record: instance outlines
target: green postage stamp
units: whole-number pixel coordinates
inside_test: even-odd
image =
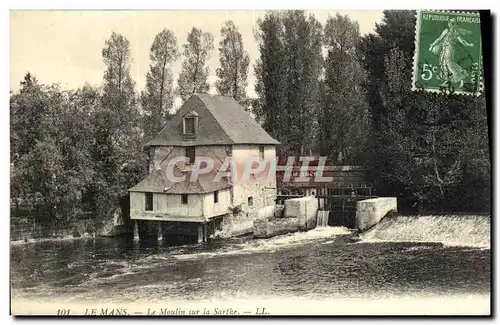
[[[477,95],[482,91],[482,61],[480,17],[478,13],[435,11],[419,10],[417,14],[417,18],[412,86],[412,90],[421,90],[435,92],[453,93]]]

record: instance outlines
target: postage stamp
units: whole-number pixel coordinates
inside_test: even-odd
[[[453,93],[473,95],[478,95],[482,90],[482,61],[480,17],[478,13],[435,11],[419,10],[417,14],[417,20],[415,38],[415,47],[413,71],[412,89],[434,92]]]

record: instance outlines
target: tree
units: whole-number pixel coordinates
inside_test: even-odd
[[[208,33],[203,33],[202,30],[193,27],[187,38],[187,42],[184,46],[183,54],[184,58],[181,71],[178,80],[176,93],[180,96],[183,102],[187,101],[194,93],[207,93],[210,87],[208,80],[209,70],[206,64],[214,47],[213,44],[213,36]]]
[[[273,11],[268,11],[264,18],[257,21],[258,29],[256,32],[256,37],[259,44],[259,51],[260,55],[254,67],[256,79],[255,90],[258,96],[254,101],[253,107],[253,112],[262,123],[265,130],[269,132],[271,136],[284,142],[286,135],[286,123],[284,119],[287,113],[284,111],[285,103],[285,84],[283,80],[286,72],[283,27],[281,14]]]
[[[102,51],[102,55],[106,70],[104,74],[103,99],[105,106],[119,113],[118,115],[124,118],[129,117],[131,108],[134,104],[135,99],[134,84],[130,75],[131,56],[130,43],[125,36],[112,32],[110,38],[105,41],[105,46]]]
[[[11,140],[10,150],[11,158],[11,199],[17,210],[25,209],[29,209],[32,215],[42,210],[44,205],[42,201],[42,195],[35,195],[43,185],[35,177],[37,176],[35,164],[33,162],[36,157],[34,153],[38,142],[42,141],[44,135],[42,124],[45,117],[51,107],[47,92],[30,73],[27,73],[21,83],[20,91],[10,95],[10,118]]]
[[[219,43],[219,60],[220,66],[216,71],[218,79],[215,84],[217,90],[220,95],[232,97],[241,104],[248,106],[246,102],[246,96],[247,78],[249,63],[249,56],[247,52],[243,47],[242,36],[232,21],[226,21],[221,30],[222,39]]]
[[[306,16],[304,11],[285,11],[283,19],[285,60],[286,72],[284,78],[286,84],[285,101],[287,133],[289,134],[289,145],[294,153],[302,154],[316,147],[315,140],[317,132],[317,116],[319,109],[320,97],[320,80],[323,62],[322,51],[322,26],[313,15]]]
[[[431,93],[411,90],[411,75],[414,41],[415,14],[411,11],[385,11],[382,23],[377,25],[375,33],[363,36],[358,48],[359,56],[367,76],[363,85],[367,93],[371,116],[368,159],[366,160],[367,174],[374,183],[379,195],[397,196],[401,209],[441,211],[447,210],[458,211],[489,211],[489,184],[491,167],[488,149],[488,138],[484,95],[476,97],[462,96],[447,92],[439,93]]]
[[[130,75],[131,54],[129,41],[122,35],[113,32],[110,38],[106,40],[104,49],[102,50],[103,60],[107,67],[103,77],[103,90],[101,103],[91,115],[92,123],[95,127],[94,138],[92,150],[92,157],[96,165],[96,175],[93,186],[89,192],[93,197],[89,199],[96,203],[96,210],[98,215],[109,214],[118,204],[120,197],[127,194],[128,182],[135,178],[128,174],[125,168],[130,165],[135,165],[136,160],[142,160],[142,152],[138,149],[142,140],[142,131],[140,127],[140,118],[136,103],[134,84]],[[128,180],[124,184],[121,180]]]
[[[89,112],[80,98],[80,92],[62,91],[56,86],[47,87],[39,84],[29,73],[22,84],[19,93],[11,95],[11,134],[13,139],[11,162],[11,196],[16,208],[14,214],[21,212],[42,224],[47,225],[55,223],[62,226],[81,216],[84,210],[83,195],[92,181],[94,165],[90,158],[90,147],[92,136],[92,126],[89,122]],[[25,124],[27,120],[32,124]]]
[[[144,130],[146,138],[150,138],[160,131],[164,124],[171,116],[170,110],[172,109],[174,100],[173,79],[171,68],[171,64],[177,60],[179,56],[177,45],[177,40],[172,31],[165,29],[156,35],[150,50],[150,58],[151,62],[149,71],[146,75],[146,87],[141,96],[142,107],[144,114]]]
[[[327,53],[325,68],[324,94],[322,98],[321,112],[319,116],[320,134],[320,150],[322,155],[330,156],[335,163],[358,163],[363,152],[365,140],[367,136],[368,124],[367,117],[368,113],[364,97],[365,95],[361,85],[363,81],[363,72],[357,58],[356,49],[360,39],[358,22],[351,21],[349,17],[338,14],[334,17],[328,17],[324,32],[324,42]]]
[[[256,90],[259,97],[254,103],[254,112],[267,131],[281,142],[283,151],[291,151],[298,154],[314,148],[314,143],[317,132],[317,122],[316,115],[319,109],[320,81],[322,66],[322,35],[322,27],[313,15],[306,16],[304,11],[289,11],[285,12],[268,12],[263,20],[259,20],[258,42],[259,40],[260,57],[255,67],[255,71],[257,79]]]
[[[381,116],[388,113],[381,99],[379,89],[380,85],[386,84],[385,63],[385,57],[394,47],[402,51],[405,59],[409,62],[413,59],[414,42],[414,38],[416,19],[415,11],[405,10],[385,10],[381,23],[376,23],[375,33],[371,33],[363,36],[358,44],[358,48],[357,52],[362,66],[366,74],[363,82],[363,86],[367,93],[367,100],[370,107],[371,115],[373,121],[372,126],[378,128],[383,128]]]
[[[104,61],[107,66],[102,91],[86,85],[75,91],[63,91],[56,85],[40,85],[32,75],[26,74],[19,91],[10,95],[11,125],[11,197],[13,205],[13,216],[27,216],[51,230],[69,227],[76,219],[87,218],[89,211],[98,217],[97,221],[118,207],[121,198],[125,197],[129,188],[143,178],[147,170],[146,157],[142,150],[142,131],[139,125],[139,114],[136,106],[132,80],[129,73],[131,57],[128,42],[123,36],[113,33],[102,52]]]

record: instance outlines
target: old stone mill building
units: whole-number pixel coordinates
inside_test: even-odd
[[[276,145],[280,143],[273,139],[233,98],[203,94],[196,94],[191,97],[178,111],[162,130],[151,140],[145,144],[150,160],[148,176],[129,190],[130,194],[131,219],[136,221],[140,237],[149,237],[162,236],[163,240],[178,236],[191,236],[203,241],[217,232],[244,232],[252,227],[251,213],[269,205],[273,205],[276,199],[276,183],[275,178],[242,181],[225,177],[214,181],[216,171],[229,156],[234,161],[236,166],[242,168],[250,156],[270,162],[276,160]],[[200,174],[193,183],[190,177],[195,157],[206,157],[214,160],[213,173]],[[172,160],[181,156],[188,157],[189,161],[176,163],[173,171],[176,176],[186,176],[184,181],[173,181],[165,177],[165,169]]]
[[[332,175],[330,184],[302,184],[293,180],[285,184],[279,182],[278,187],[292,189],[298,186],[304,189],[302,195],[278,195],[276,171],[269,166],[275,166],[278,141],[274,139],[232,98],[217,95],[195,94],[184,104],[160,132],[145,145],[149,158],[149,174],[130,190],[130,217],[135,223],[136,232],[141,239],[175,241],[179,238],[195,242],[203,242],[215,237],[228,237],[253,233],[253,237],[262,238],[329,225],[347,225],[351,223],[335,224],[335,219],[346,211],[346,203],[353,202],[355,216],[350,217],[353,229],[365,230],[377,223],[390,212],[397,210],[396,198],[374,198],[369,190],[369,196],[357,194],[358,190],[366,191],[366,184],[360,185],[348,180],[357,171],[339,166],[326,166],[324,170]],[[242,177],[249,168],[249,160],[266,166],[259,176]],[[341,202],[342,211],[336,211],[335,202]],[[212,165],[200,163],[200,159],[209,159]],[[317,167],[312,165],[308,173],[315,174]],[[220,174],[220,170],[228,170],[234,173]],[[292,173],[303,173],[294,166]],[[349,195],[344,194],[347,186]],[[229,159],[232,163],[227,165]]]

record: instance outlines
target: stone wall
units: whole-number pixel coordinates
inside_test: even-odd
[[[266,238],[292,232],[296,232],[300,230],[306,231],[316,227],[318,206],[316,198],[312,196],[293,199],[285,200],[284,206],[272,206],[271,208],[267,207],[258,211],[258,217],[254,221],[254,237],[259,238]]]
[[[274,163],[276,158],[276,150],[274,145],[252,145],[242,144],[240,145],[224,145],[196,146],[195,150],[197,157],[213,158],[214,166],[214,170],[219,170],[227,157],[231,156],[235,165],[237,175],[230,193],[231,206],[240,206],[246,212],[252,212],[268,205],[274,205],[277,193],[276,186],[276,179],[274,173],[269,173],[272,163]],[[185,155],[186,148],[177,146],[150,147],[150,162],[149,169],[150,173],[156,170],[159,170],[167,166],[170,160],[176,157]],[[253,175],[247,180],[243,180],[243,176],[249,157],[259,158],[260,154],[259,147],[264,147],[264,160],[266,169],[257,175]],[[142,207],[144,204],[138,201],[137,204]],[[249,201],[251,201],[251,205],[249,207]]]
[[[253,228],[254,216],[251,214],[243,211],[234,214],[230,213],[226,214],[223,218],[222,222],[221,229],[216,229],[215,233],[215,237],[222,238],[226,238],[248,234],[253,232]]]
[[[276,179],[273,173],[270,177],[269,170],[276,157],[275,149],[275,145],[258,146],[260,145],[233,145],[232,155],[237,173],[233,188],[233,206],[241,205],[243,211],[250,212],[255,212],[264,207],[275,204],[276,196]],[[266,168],[262,172],[249,176],[248,178],[244,177],[246,168],[250,158],[261,160],[259,147],[264,148],[264,156],[261,162]],[[252,205],[249,205],[249,198],[252,197]]]
[[[285,200],[284,205],[284,216],[289,218],[292,217],[297,217],[299,220],[299,226],[300,230],[308,230],[312,229],[316,227],[316,223],[318,207],[318,203],[317,199],[313,196],[308,196],[304,197],[298,198],[293,199]]]
[[[379,197],[381,198],[376,198],[359,201],[357,202],[356,221],[356,226],[358,230],[362,232],[367,230],[379,223],[381,219],[385,217],[389,212],[397,212],[397,198],[393,197]]]
[[[282,218],[277,218],[269,220],[267,219],[259,219],[254,221],[254,238],[267,238],[288,233],[295,232],[299,230],[299,218],[295,217],[291,217],[287,218],[286,217]]]

